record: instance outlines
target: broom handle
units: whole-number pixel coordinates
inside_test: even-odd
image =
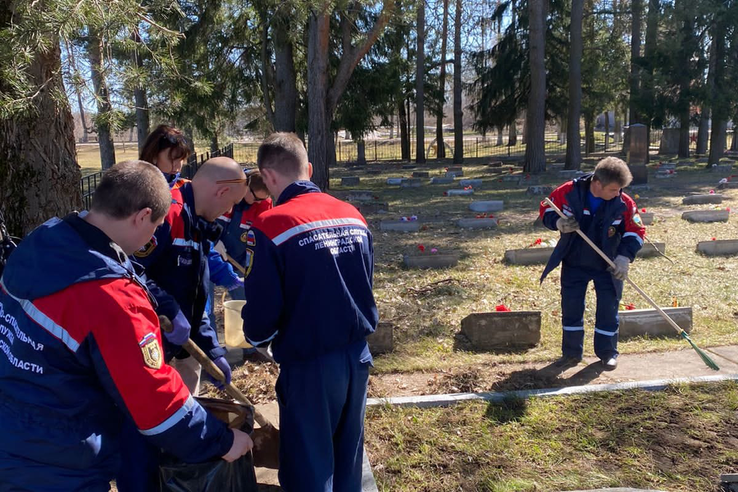
[[[626,280],[630,286],[648,302],[680,335],[685,332],[667,313],[663,311],[659,305],[655,302],[639,287],[628,277],[626,275]],[[615,268],[615,264],[613,262],[598,246],[594,244],[592,240],[577,227],[576,231],[583,240],[596,252],[613,268]],[[568,218],[547,196],[543,201],[562,218]]]

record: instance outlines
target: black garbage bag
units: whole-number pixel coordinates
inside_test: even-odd
[[[161,455],[159,464],[160,487],[162,492],[257,492],[258,488],[254,470],[252,453],[248,453],[232,463],[227,462],[221,459],[214,459],[210,461],[196,464],[184,463],[172,455]],[[196,398],[203,406],[221,420],[229,424],[230,428],[237,428],[250,434],[253,429],[253,408],[239,403],[223,400],[204,398]]]

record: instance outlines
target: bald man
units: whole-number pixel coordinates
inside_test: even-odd
[[[196,395],[199,388],[199,365],[189,364],[191,360],[181,346],[188,336],[220,367],[230,383],[230,369],[224,357],[226,350],[218,342],[216,333],[205,314],[209,277],[207,261],[211,241],[217,241],[222,230],[214,221],[242,200],[247,190],[245,174],[237,162],[227,157],[217,157],[207,161],[199,168],[192,181],[181,179],[172,184],[172,203],[165,220],[148,243],[134,254],[135,260],[145,268],[148,284],[159,304],[158,313],[167,317],[172,321],[173,331],[165,335],[165,349],[166,359],[188,360],[174,363],[191,392]]]

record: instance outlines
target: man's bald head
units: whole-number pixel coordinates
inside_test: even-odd
[[[193,190],[195,197],[195,205],[197,215],[209,221],[213,221],[225,213],[242,200],[246,192],[247,184],[245,173],[236,161],[227,157],[216,157],[208,160],[198,169],[192,181]]]

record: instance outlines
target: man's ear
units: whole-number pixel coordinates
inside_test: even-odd
[[[134,215],[134,221],[136,225],[142,225],[146,221],[151,221],[152,209],[148,207],[140,210]]]
[[[308,162],[308,178],[312,178],[313,172],[313,167],[312,163]]]
[[[230,191],[230,187],[228,186],[222,186],[216,190],[216,194],[215,194],[217,198],[221,198],[225,195]]]

